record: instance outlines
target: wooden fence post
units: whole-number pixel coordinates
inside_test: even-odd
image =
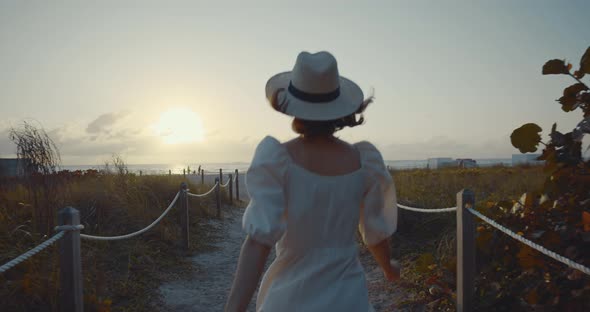
[[[169,168],[169,176],[171,176],[171,170]]]
[[[228,185],[229,189],[229,203],[232,204],[233,204],[233,176],[230,172],[229,177],[229,181]]]
[[[83,312],[83,285],[80,250],[80,230],[66,231],[60,242],[60,311],[75,312]],[[58,216],[58,225],[71,225],[75,226],[80,224],[80,214],[75,208],[67,207],[59,211]]]
[[[186,177],[186,169],[183,169],[183,177]]]
[[[236,201],[238,202],[240,201],[239,192],[239,174],[238,169],[235,169],[235,179],[236,197]]]
[[[204,169],[201,169],[201,184],[204,184]]]
[[[222,170],[220,167],[219,172],[219,183],[222,184],[223,184],[223,181]]]
[[[181,243],[183,249],[188,250],[189,248],[189,216],[187,188],[187,184],[183,181],[180,186],[180,198],[179,196],[180,204],[180,210],[181,236]]]
[[[220,210],[221,206],[220,199],[220,186],[219,179],[217,176],[215,179],[216,187],[215,194],[216,200],[216,204],[217,212],[216,210],[217,218],[221,218],[221,214]]]
[[[457,223],[457,299],[456,307],[458,312],[466,312],[473,311],[474,307],[475,281],[476,262],[475,253],[475,240],[476,232],[474,215],[466,209],[474,207],[475,199],[474,193],[468,189],[462,189],[457,195],[457,209],[456,213]]]

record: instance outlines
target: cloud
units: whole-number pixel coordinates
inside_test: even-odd
[[[179,164],[190,163],[250,161],[257,143],[262,138],[244,133],[235,137],[223,136],[224,132],[219,129],[210,129],[204,142],[176,144],[164,144],[162,138],[151,129],[148,122],[137,121],[136,115],[131,121],[121,120],[130,113],[113,113],[102,114],[87,124],[66,124],[46,131],[58,146],[64,164],[96,164],[110,158],[112,154],[119,154],[129,163],[175,163]],[[458,138],[443,136],[427,137],[419,140],[391,143],[395,139],[374,140],[386,160],[417,159],[425,159],[430,157],[509,158],[511,154],[519,152],[510,145],[509,134],[503,134],[493,139],[482,141],[476,139]],[[8,139],[8,126],[0,123],[0,157],[13,157],[17,147]]]
[[[127,122],[122,122],[123,118],[130,114],[130,112],[113,112],[100,115],[88,124],[71,122],[54,128],[46,129],[48,135],[57,145],[62,157],[63,164],[90,164],[100,162],[104,159],[109,159],[112,154],[120,154],[128,157],[131,162],[136,155],[154,155],[154,148],[158,148],[160,141],[147,128],[144,124],[133,121]],[[17,149],[8,139],[6,127],[0,127],[0,154],[10,157]]]
[[[117,123],[117,121],[128,115],[128,112],[117,112],[119,113],[111,112],[113,113],[108,113],[100,115],[100,116],[88,124],[87,129],[86,127],[86,132],[92,134],[105,133],[109,133],[111,127]]]

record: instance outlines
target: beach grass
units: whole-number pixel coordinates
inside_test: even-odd
[[[104,236],[125,234],[141,229],[158,217],[168,205],[185,179],[181,175],[141,176],[122,172],[106,174],[92,171],[60,177],[55,197],[41,192],[33,192],[28,184],[18,180],[4,181],[0,195],[0,262],[4,263],[47,239],[38,228],[36,205],[44,207],[46,198],[55,205],[55,210],[69,205],[80,210],[82,222],[86,227],[84,233]],[[177,210],[173,210],[161,223],[140,237],[112,242],[82,241],[82,256],[84,281],[85,309],[89,311],[133,311],[154,310],[158,303],[157,288],[164,279],[189,273],[192,267],[178,243],[180,234]],[[541,167],[528,166],[516,167],[498,167],[463,169],[458,168],[397,170],[391,172],[396,185],[398,201],[408,206],[435,208],[455,206],[456,193],[466,187],[476,192],[476,208],[492,201],[519,198],[524,192],[539,189],[545,177]],[[400,210],[398,230],[392,241],[395,258],[400,259],[404,267],[404,284],[409,294],[404,305],[421,304],[436,301],[441,310],[454,308],[452,295],[431,294],[433,275],[442,280],[446,274],[453,284],[454,275],[456,218],[454,213],[425,214]],[[4,274],[0,274],[0,298],[9,311],[37,310],[44,311],[58,311],[58,287],[59,277],[57,248],[53,246]],[[191,198],[191,252],[207,249],[207,229],[198,221],[215,216],[213,196],[202,200]],[[199,193],[208,190],[212,185],[188,185],[192,192]]]
[[[80,211],[81,222],[85,227],[82,233],[104,236],[127,234],[143,228],[157,218],[170,203],[185,179],[180,175],[140,176],[123,172],[107,173],[90,170],[57,174],[51,178],[51,190],[44,189],[41,183],[12,179],[2,181],[0,192],[0,263],[4,263],[44,241],[53,234],[44,232],[43,224],[55,224],[58,209],[71,205]],[[138,237],[120,241],[93,241],[83,240],[81,249],[84,290],[85,311],[142,311],[153,310],[158,301],[157,289],[162,280],[176,274],[183,274],[191,270],[191,266],[179,245],[180,233],[177,209],[172,209],[160,224]],[[59,267],[57,246],[52,246],[0,276],[0,297],[5,311],[59,311],[58,300]],[[214,200],[211,196],[203,199],[190,198],[190,234],[191,252],[199,251],[208,244],[199,221],[213,216]],[[211,185],[189,185],[191,191],[197,193],[206,191]],[[39,213],[47,210],[48,205],[53,209],[51,214]],[[52,220],[39,220],[50,215]]]
[[[412,309],[426,306],[437,311],[455,311],[454,300],[456,265],[456,216],[455,212],[443,213],[420,213],[399,209],[398,229],[392,240],[394,258],[400,259],[403,267],[404,287],[408,294],[406,302],[400,302],[400,307]],[[399,203],[409,206],[427,208],[443,208],[456,206],[456,197],[458,192],[466,187],[475,193],[476,209],[501,200],[514,200],[520,198],[523,193],[540,190],[545,179],[545,175],[541,166],[521,166],[515,167],[495,166],[496,167],[462,169],[458,168],[396,170],[391,172],[395,182]]]

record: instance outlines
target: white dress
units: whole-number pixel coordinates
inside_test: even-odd
[[[252,239],[269,246],[276,244],[276,257],[264,275],[257,298],[256,310],[266,312],[313,311],[374,311],[368,299],[365,274],[358,257],[358,245],[355,237],[358,228],[366,244],[373,245],[388,237],[396,230],[397,216],[396,198],[393,181],[384,164],[381,154],[371,143],[363,142],[354,144],[361,156],[361,168],[348,174],[333,176],[323,176],[309,171],[293,162],[284,146],[274,138],[268,136],[259,143],[246,177],[246,186],[251,198],[242,220],[243,229]]]

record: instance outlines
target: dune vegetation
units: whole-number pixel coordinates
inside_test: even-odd
[[[570,132],[560,132],[556,123],[552,125],[548,141],[542,142],[542,127],[533,123],[527,123],[514,130],[510,137],[511,144],[523,153],[537,152],[542,144],[542,155],[537,159],[545,161],[543,166],[532,167],[473,169],[421,170],[394,172],[400,200],[423,207],[447,207],[455,205],[455,193],[462,188],[471,188],[475,193],[475,208],[481,213],[509,229],[514,233],[587,268],[590,264],[590,162],[584,154],[590,149],[583,147],[584,136],[590,133],[590,88],[582,81],[590,72],[590,47],[582,56],[576,71],[573,64],[561,59],[548,60],[540,70],[543,75],[566,76],[573,84],[563,89],[563,96],[556,101],[565,113],[582,112],[582,119]],[[590,311],[590,277],[582,272],[555,260],[500,232],[487,223],[478,220],[476,234],[477,257],[476,262],[476,309],[483,311]],[[401,211],[400,232],[394,245],[398,246],[398,254],[405,259],[420,295],[418,300],[428,301],[432,307],[451,311],[455,287],[456,253],[454,215],[417,215],[413,212]]]
[[[408,206],[430,208],[452,207],[456,205],[456,195],[463,187],[474,191],[478,211],[537,243],[588,266],[587,252],[577,247],[571,247],[569,238],[559,236],[560,232],[543,226],[524,214],[523,210],[530,210],[538,205],[548,174],[542,166],[499,167],[465,169],[449,168],[435,170],[421,169],[392,171],[398,194],[398,202]],[[477,219],[477,234],[476,243],[477,263],[476,292],[478,309],[482,311],[528,311],[538,306],[570,308],[574,311],[581,311],[588,307],[590,295],[590,277],[527,247]],[[426,305],[437,311],[455,311],[454,303],[456,284],[456,216],[455,212],[429,214],[400,210],[398,231],[392,238],[394,257],[402,260],[404,276],[403,287],[411,293],[406,301],[398,303],[400,307],[414,307]],[[573,228],[582,228],[578,218],[569,225]],[[529,236],[523,233],[536,233]]]
[[[105,171],[63,172],[55,175],[56,192],[49,196],[41,191],[34,192],[24,183],[14,180],[3,180],[0,195],[0,262],[4,263],[46,239],[36,219],[35,202],[42,207],[48,199],[57,208],[70,205],[80,210],[85,233],[101,235],[119,235],[140,229],[159,216],[179,189],[183,176],[140,176],[128,173],[118,164]],[[82,241],[85,308],[90,311],[153,309],[157,301],[156,289],[166,276],[190,271],[191,267],[178,243],[179,231],[177,210],[173,209],[162,223],[138,238],[112,242]],[[475,191],[477,209],[500,222],[509,220],[510,210],[501,211],[496,203],[510,203],[510,208],[528,200],[521,195],[542,188],[547,174],[541,166],[499,167],[465,169],[449,168],[435,170],[421,169],[393,171],[399,202],[408,206],[435,208],[455,206],[456,193],[465,187]],[[404,268],[403,286],[411,295],[398,306],[405,307],[429,304],[439,310],[454,310],[455,272],[456,268],[455,213],[425,214],[400,210],[399,230],[393,237],[394,256],[402,261]],[[478,227],[477,251],[478,257],[478,301],[482,310],[494,306],[509,309],[522,305],[519,301],[532,302],[531,288],[522,285],[548,284],[543,277],[556,276],[567,269],[564,265],[528,249],[479,222]],[[37,310],[58,311],[57,293],[59,278],[57,248],[52,247],[0,276],[0,295],[5,306],[15,311]],[[191,200],[191,253],[207,247],[207,230],[198,220],[212,217],[214,204],[211,199]],[[590,279],[581,275],[574,275],[571,282],[577,284],[564,286],[571,294],[569,300],[585,296],[590,288]],[[191,190],[204,191],[208,186],[190,185]],[[507,223],[515,231],[521,231],[522,224]],[[507,247],[507,251],[497,251],[498,246]],[[527,261],[533,264],[527,268]]]
[[[71,205],[80,211],[81,222],[85,227],[82,233],[105,236],[126,234],[143,228],[157,218],[170,203],[185,179],[181,176],[140,176],[128,173],[123,162],[117,157],[114,162],[100,171],[93,170],[55,173],[42,177],[34,175],[28,179],[6,178],[0,181],[0,263],[5,263],[52,236],[58,210]],[[85,311],[141,311],[152,310],[158,299],[156,292],[161,281],[168,276],[190,271],[191,267],[187,261],[186,252],[179,246],[180,232],[177,209],[173,209],[156,227],[138,237],[119,241],[93,241],[83,240],[81,249],[85,307]],[[52,246],[0,276],[0,297],[5,311],[58,311],[59,256],[57,246]],[[200,251],[207,246],[207,230],[200,220],[214,216],[210,207],[215,207],[213,196],[202,199],[191,198],[190,252]],[[211,185],[188,185],[192,192],[202,192]]]

